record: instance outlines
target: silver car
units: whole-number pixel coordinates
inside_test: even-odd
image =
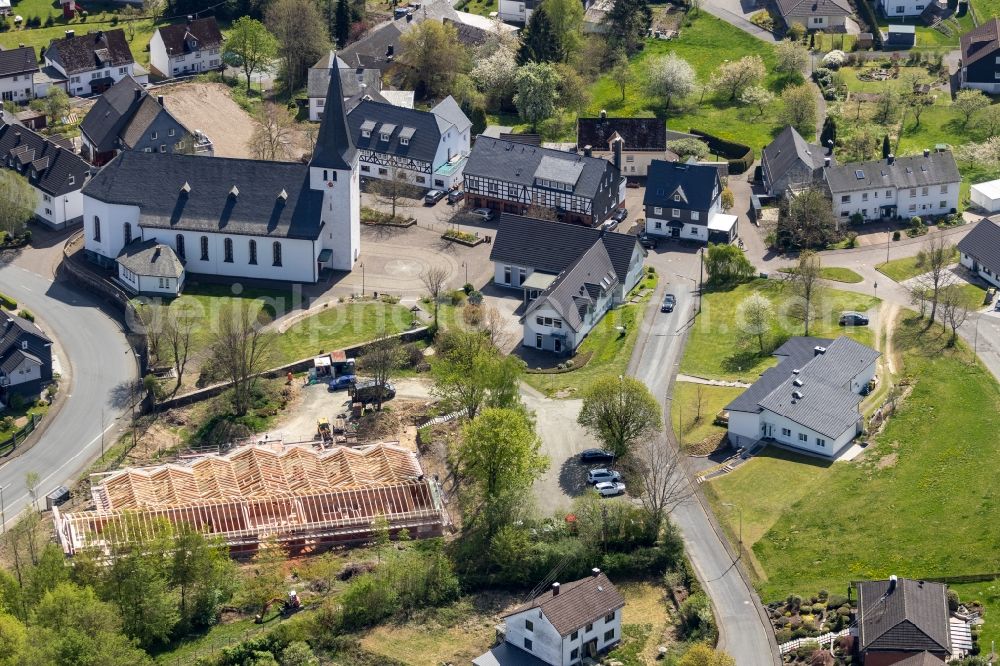
[[[621,476],[619,472],[603,468],[599,468],[588,471],[587,480],[588,484],[595,484],[603,482],[616,482],[621,480]]]
[[[611,497],[624,494],[625,490],[625,484],[617,481],[610,481],[606,482],[596,483],[595,488],[599,495],[603,497]]]

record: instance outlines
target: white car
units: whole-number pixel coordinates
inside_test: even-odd
[[[603,497],[611,497],[624,494],[625,490],[625,484],[617,481],[610,481],[606,482],[596,483],[595,488],[599,495]]]
[[[621,476],[619,472],[610,470],[603,468],[599,468],[588,471],[587,480],[588,484],[595,484],[603,482],[617,482],[621,480]]]

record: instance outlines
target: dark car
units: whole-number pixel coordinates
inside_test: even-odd
[[[378,388],[377,383],[373,380],[366,380],[354,384],[349,393],[353,401],[368,404],[375,402],[378,395]],[[396,394],[394,386],[390,383],[386,383],[382,395],[382,401],[392,400]]]
[[[465,192],[461,190],[453,190],[447,195],[447,200],[448,204],[453,204],[463,200],[465,196]]]
[[[857,312],[843,312],[839,319],[839,325],[844,326],[865,326],[869,324],[869,318],[864,314]]]
[[[643,232],[638,235],[638,239],[641,246],[648,249],[655,249],[657,246],[657,239],[650,236]]]
[[[612,216],[615,221],[620,222],[624,221],[628,217],[628,212],[627,208],[622,207],[617,209]]]
[[[672,294],[669,293],[664,296],[664,299],[661,305],[661,312],[666,312],[668,313],[673,311],[676,304],[676,297]]]
[[[425,194],[424,201],[425,205],[433,205],[435,204],[446,196],[446,192],[439,190],[431,190]]]
[[[356,382],[356,376],[352,374],[345,374],[328,381],[328,391],[332,392],[349,388]]]
[[[607,450],[593,448],[582,451],[579,455],[580,462],[584,463],[597,462],[603,462],[612,461],[615,455]]]

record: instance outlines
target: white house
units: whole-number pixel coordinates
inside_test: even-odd
[[[646,188],[643,202],[646,216],[645,230],[647,234],[708,243],[730,243],[736,239],[738,232],[738,216],[723,213],[721,202],[722,185],[718,166],[692,163],[685,163],[654,160],[649,166]]]
[[[666,124],[662,119],[652,118],[609,118],[604,110],[598,118],[577,118],[577,151],[604,158],[618,165],[622,176],[634,178],[643,178],[647,176],[649,167],[653,160],[664,160],[668,159]]]
[[[859,212],[865,221],[899,217],[903,218],[937,216],[957,212],[961,179],[953,154],[946,150],[932,152],[925,149],[922,155],[889,158],[877,161],[857,162],[824,167],[823,176],[831,195],[834,212],[838,217],[847,218]]]
[[[81,96],[102,93],[126,75],[132,76],[140,83],[146,83],[149,75],[136,65],[123,29],[91,31],[83,35],[76,35],[74,30],[66,30],[64,38],[52,41],[44,54],[45,64],[68,81],[67,92],[71,95]]]
[[[503,642],[472,661],[474,666],[509,666],[513,664],[547,664],[551,666],[574,666],[581,663],[584,658],[594,658],[614,647],[621,639],[621,614],[626,601],[604,573],[595,568],[589,577],[563,584],[553,583],[550,589],[526,603],[513,609],[505,615],[505,629]]]
[[[356,150],[348,131],[338,77],[331,77],[327,108],[340,111],[325,114],[310,164],[202,157],[186,154],[127,151],[119,154],[84,189],[85,249],[90,260],[111,267],[130,242],[155,240],[171,249],[188,272],[230,277],[314,283],[328,270],[351,271],[360,252],[360,193]]]
[[[214,16],[196,19],[188,16],[186,22],[157,28],[149,42],[150,64],[152,71],[163,78],[167,78],[219,69],[223,67],[221,51],[224,39]]]
[[[834,458],[863,430],[863,418],[858,407],[876,374],[876,362],[880,353],[845,336],[833,340],[809,337],[793,337],[773,353],[781,360],[778,365],[767,370],[748,388],[725,408],[729,415],[728,430],[730,444],[735,447],[749,446],[759,440],[770,440],[815,455]]]
[[[0,159],[4,168],[15,170],[26,178],[36,193],[37,198],[34,213],[37,220],[51,228],[58,229],[80,222],[83,214],[83,200],[82,189],[91,175],[90,166],[68,147],[47,139],[20,125],[0,124]]]
[[[0,50],[0,101],[7,102],[26,102],[34,98],[33,87],[33,76],[39,69],[34,47],[20,47],[15,49]]]
[[[126,245],[119,254],[117,258],[118,281],[129,291],[135,294],[152,295],[177,296],[182,292],[185,274],[184,266],[171,247],[159,242],[155,238],[147,241],[136,240]]]
[[[348,122],[353,140],[359,151],[360,172],[363,177],[387,180],[398,179],[425,188],[450,189],[462,183],[464,169],[470,150],[472,124],[452,97],[448,96],[429,111],[410,109],[364,99],[348,113]]]
[[[925,13],[928,9],[936,4],[935,0],[878,0],[877,7],[886,17],[890,18],[917,17]],[[945,3],[940,3],[943,10]]]
[[[0,406],[8,403],[14,394],[29,400],[39,395],[43,387],[53,379],[51,341],[35,324],[12,313],[2,312],[0,316]]]
[[[998,226],[998,217],[981,219],[976,225],[957,245],[960,255],[961,264],[990,284],[1000,287],[1000,226]]]

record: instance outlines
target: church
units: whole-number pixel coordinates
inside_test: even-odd
[[[351,271],[360,253],[360,201],[358,153],[349,133],[339,75],[330,77],[324,116],[310,164],[210,157],[170,153],[121,152],[82,188],[86,256],[103,267],[117,267],[119,284],[133,293],[178,295],[186,273],[315,284],[325,270]]]

